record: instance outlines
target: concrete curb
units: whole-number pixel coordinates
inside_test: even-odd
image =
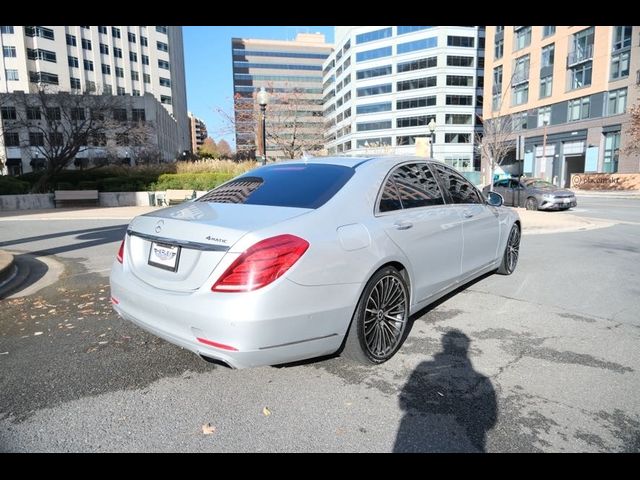
[[[0,287],[7,282],[15,275],[14,262],[14,256],[11,254],[3,250],[0,250]]]

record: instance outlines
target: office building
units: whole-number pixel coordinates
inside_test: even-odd
[[[325,126],[325,143],[329,153],[369,153],[416,154],[416,139],[423,138],[431,139],[430,122],[435,121],[433,156],[464,172],[472,172],[479,167],[479,161],[474,163],[474,133],[479,130],[477,114],[481,113],[484,66],[484,28],[476,26],[339,26],[335,30],[336,48],[324,65],[323,95]]]
[[[640,79],[640,26],[487,26],[487,50],[484,115],[485,123],[509,115],[512,132],[509,136],[513,149],[501,167],[505,173],[541,177],[559,186],[570,187],[572,173],[631,173],[640,171],[640,156],[626,153],[625,149],[628,139],[624,132],[629,121],[628,110],[638,99]],[[488,163],[483,159],[484,184],[489,182]]]
[[[190,127],[191,149],[191,153],[197,153],[199,147],[203,145],[204,141],[208,136],[206,125],[203,120],[196,117],[190,112],[188,114]]]
[[[174,120],[177,140],[174,151],[163,153],[167,160],[173,160],[185,150],[190,150],[190,135],[187,114],[182,27],[178,26],[0,26],[0,47],[2,51],[0,74],[0,93],[22,92],[35,93],[42,84],[50,91],[64,91],[82,94],[107,94],[140,97],[149,94],[159,102]]]
[[[232,38],[232,45],[236,147],[239,154],[252,158],[259,152],[261,127],[255,93],[263,86],[269,94],[269,103],[266,108],[267,142],[267,156],[271,160],[299,157],[304,151],[322,149],[323,141],[322,106],[322,65],[331,52],[332,45],[326,43],[323,34],[298,34],[293,41]]]

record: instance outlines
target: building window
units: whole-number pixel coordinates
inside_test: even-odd
[[[115,67],[115,72],[117,77],[122,78],[124,78],[124,71],[122,67]]]
[[[19,81],[19,77],[18,70],[16,69],[5,69],[5,73],[7,81]]]
[[[75,121],[85,120],[85,113],[84,108],[71,108],[71,119]]]
[[[134,81],[139,81],[139,72],[137,71],[131,71],[131,79]]]
[[[110,65],[106,64],[102,64],[101,66],[102,70],[102,74],[106,75],[110,75],[111,74],[111,70]]]
[[[103,87],[103,93],[106,94],[110,95],[113,93],[112,86],[113,85],[108,84],[104,84]]]
[[[409,109],[419,108],[429,106],[436,106],[436,97],[434,94],[433,96],[421,97],[407,99],[397,100],[396,105],[396,110],[400,110]]]
[[[504,26],[498,26],[494,27],[496,28],[496,33],[499,33],[504,32]]]
[[[568,122],[576,121],[589,118],[590,112],[590,97],[577,98],[579,99],[570,100],[568,103]]]
[[[397,50],[397,54],[402,54],[420,50],[428,49],[437,47],[437,37],[430,37],[422,39],[404,43],[398,44],[396,48]]]
[[[141,60],[143,65],[149,65],[149,56],[143,54],[142,56],[141,54]]]
[[[630,47],[632,42],[632,26],[614,26],[613,46],[612,51],[616,52],[615,51]]]
[[[117,89],[117,95],[122,96],[124,96],[126,93],[125,88],[120,86],[118,86]]]
[[[541,63],[541,67],[550,67],[554,65],[554,59],[555,45],[556,44],[552,43],[542,48]]]
[[[134,89],[132,91],[132,96],[140,96],[140,90]]]
[[[616,173],[618,170],[618,166],[620,143],[620,131],[615,132],[611,132],[604,134],[605,140],[604,155],[603,172],[608,173]]]
[[[437,57],[435,56],[399,63],[397,65],[397,73],[401,73],[435,67],[437,66]]]
[[[16,57],[17,55],[15,46],[4,46],[3,49],[3,56],[6,57]]]
[[[88,50],[92,50],[92,45],[91,40],[85,39],[84,38],[81,40],[82,48]]]
[[[12,26],[0,26],[0,33],[3,34],[13,34],[14,32],[14,27]]]
[[[135,43],[136,41],[136,35],[134,33],[130,32],[128,32],[128,41],[132,43]]]
[[[61,109],[58,107],[47,107],[45,111],[46,111],[46,119],[49,121],[60,121],[61,119]]]
[[[473,78],[474,77],[470,76],[447,75],[446,80],[446,85],[451,86],[464,86],[473,87]]]
[[[172,97],[170,96],[165,95],[161,95],[160,98],[161,103],[171,105],[172,103]]]
[[[17,119],[17,115],[15,107],[1,107],[0,110],[0,115],[3,120],[15,120]]]
[[[43,147],[44,145],[44,133],[42,132],[29,132],[29,146]]]
[[[551,114],[551,108],[552,107],[548,106],[546,107],[542,107],[538,108],[537,121],[537,126],[540,127],[544,127],[545,124],[548,125],[550,124]]]
[[[421,135],[399,136],[396,137],[396,145],[398,146],[402,146],[415,145],[417,137],[418,138],[425,138],[427,134],[421,134]]]
[[[529,83],[528,82],[517,85],[512,86],[512,105],[520,105],[528,102]]]
[[[53,63],[57,62],[56,52],[40,49],[33,49],[27,48],[27,58],[31,60],[38,60],[47,61]]]
[[[387,66],[378,67],[364,70],[360,70],[356,72],[356,79],[364,79],[376,77],[380,76],[389,75],[392,73],[392,65],[385,65]]]
[[[606,116],[617,115],[622,114],[626,112],[627,98],[627,88],[622,88],[624,89],[619,89],[608,92],[608,96],[606,112]]]
[[[147,37],[143,36],[140,37],[140,42],[142,46],[148,46],[148,41]]]
[[[384,121],[371,122],[361,123],[357,123],[357,132],[364,131],[378,130],[391,128],[392,123],[391,120],[382,120]]]
[[[356,62],[360,62],[386,57],[392,55],[392,46],[387,46],[389,47],[384,47],[376,49],[364,51],[362,52],[356,53]]]
[[[432,26],[397,26],[397,35],[401,35],[410,33],[427,29],[432,28]]]
[[[361,44],[373,41],[380,40],[384,38],[391,37],[392,33],[392,29],[390,28],[386,28],[369,32],[361,33],[363,34],[356,35],[356,44]]]
[[[568,78],[569,84],[569,89],[572,90],[582,88],[591,85],[592,79],[592,62],[588,60],[588,62],[577,65],[569,69],[569,74]]]
[[[53,84],[58,85],[59,82],[58,75],[47,72],[39,72],[29,71],[30,82],[35,83],[42,83]]]
[[[143,109],[133,108],[132,111],[132,121],[137,122],[144,122],[146,121],[145,110]]]
[[[473,48],[475,44],[475,37],[457,36],[447,36],[447,45],[457,47],[466,47]]]
[[[391,146],[391,137],[378,137],[376,138],[372,138],[358,139],[356,143],[357,148],[373,148],[378,147]]]
[[[109,49],[108,45],[101,43],[99,45],[100,53],[103,54],[108,55],[109,53]]]
[[[531,43],[531,39],[532,27],[530,26],[524,26],[518,28],[515,33],[514,44],[514,51],[516,51],[528,47]]]
[[[459,105],[472,106],[473,102],[473,96],[469,95],[446,95],[446,105]]]
[[[70,46],[77,46],[77,40],[75,36],[74,35],[66,34],[66,44]]]
[[[156,26],[156,31],[160,33],[167,34],[168,32],[168,26]]]
[[[571,66],[581,62],[584,62],[592,59],[593,55],[594,32],[594,28],[590,27],[575,34],[571,37],[571,45],[570,52],[568,56],[568,65]]]
[[[159,80],[159,82],[160,86],[169,87],[171,87],[171,80],[167,78],[160,77]]]
[[[137,53],[132,51],[129,52],[129,57],[131,62],[137,62]]]
[[[467,67],[473,67],[474,63],[474,57],[458,56],[451,56],[447,55],[447,66]]]
[[[468,114],[445,114],[445,124],[468,125],[472,125],[472,115]]]
[[[115,38],[121,38],[121,32],[119,28],[113,27],[112,28],[112,36]]]
[[[540,98],[545,98],[551,96],[552,90],[553,78],[552,74],[548,76],[542,77],[540,80]]]
[[[41,120],[41,112],[39,107],[28,107],[26,108],[27,118],[29,120]]]
[[[95,82],[90,80],[86,80],[85,84],[85,88],[86,92],[90,92],[91,93],[96,92],[96,84]]]
[[[494,111],[500,109],[502,101],[502,92],[503,70],[503,66],[498,66],[493,69],[492,105]]]
[[[625,77],[629,76],[629,67],[630,51],[626,51],[618,54],[613,54],[611,60],[611,80],[616,80]]]
[[[505,40],[501,39],[495,41],[494,50],[494,59],[497,60],[502,58],[504,54],[504,41]]]
[[[168,52],[168,44],[167,44],[163,42],[157,41],[157,49],[164,52]]]
[[[415,116],[411,117],[399,118],[396,121],[397,128],[406,128],[420,126],[426,126],[432,119],[435,120],[435,115],[423,115],[419,116]]]
[[[392,102],[382,102],[380,103],[366,104],[357,106],[356,111],[357,114],[365,114],[381,112],[387,111],[391,111],[392,107]]]
[[[83,62],[84,70],[93,71],[94,69],[94,65],[93,61],[87,60],[83,60]]]
[[[471,133],[445,133],[445,143],[471,143]]]
[[[113,112],[113,116],[114,120],[119,121],[126,121],[128,120],[127,115],[127,110],[124,108],[114,108]]]
[[[150,74],[144,73],[143,74],[143,81],[145,84],[149,84],[151,83],[151,79]]]
[[[115,58],[122,58],[122,49],[115,47],[113,49],[113,53]]]
[[[47,39],[54,40],[54,31],[50,29],[39,26],[24,26],[26,36],[33,37],[38,37]]]
[[[108,33],[107,26],[98,26],[98,29],[99,33],[103,34],[107,34]]]
[[[407,80],[397,82],[397,92],[403,91],[432,87],[436,86],[437,80],[437,76],[432,76],[430,77],[418,78]]]
[[[69,56],[68,59],[68,66],[74,68],[79,68],[79,62],[77,57]]]
[[[555,34],[556,28],[556,26],[543,26],[543,32],[542,37],[545,38]]]
[[[375,95],[383,94],[391,92],[392,88],[391,84],[386,84],[382,85],[376,85],[376,86],[357,88],[357,96],[359,97]]]
[[[4,135],[4,143],[6,147],[19,147],[20,143],[19,136],[17,132],[5,132]]]
[[[70,79],[71,89],[78,90],[82,89],[81,88],[81,82],[79,78],[71,77]]]
[[[170,69],[170,65],[168,61],[159,59],[158,62],[158,67],[160,68],[169,70]]]
[[[520,83],[527,82],[529,78],[530,60],[529,54],[527,54],[522,56],[515,59],[513,65],[512,84],[515,85]]]

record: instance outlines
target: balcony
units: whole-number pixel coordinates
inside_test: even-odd
[[[512,78],[512,85],[517,85],[519,84],[528,82],[529,78],[529,70],[528,68],[525,70],[518,70],[514,71]]]
[[[577,64],[591,60],[592,60],[593,56],[593,45],[589,45],[585,48],[580,48],[569,53],[567,57],[567,68]]]

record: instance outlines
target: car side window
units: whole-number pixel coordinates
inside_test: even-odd
[[[402,206],[399,195],[392,177],[390,176],[385,183],[382,193],[380,202],[379,207],[379,212],[387,212],[402,209]]]
[[[484,201],[473,185],[461,175],[450,169],[437,164],[431,164],[442,183],[444,187],[448,192],[453,203],[458,204],[479,204],[484,203]]]
[[[519,183],[517,180],[511,179],[509,182],[509,188],[514,189],[520,188],[519,187]]]
[[[495,187],[508,187],[508,180],[500,180],[496,182],[494,184]]]
[[[414,163],[398,166],[392,174],[392,177],[399,193],[403,209],[405,209],[444,204],[444,200],[439,189],[438,185],[426,164]]]

